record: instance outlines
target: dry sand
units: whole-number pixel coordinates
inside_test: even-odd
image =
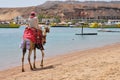
[[[25,72],[21,72],[21,66],[13,68],[8,70],[0,71],[0,80],[120,80],[120,44],[113,44],[111,45],[110,45],[98,48],[91,49],[83,51],[79,51],[71,52],[68,54],[63,55],[48,59],[47,58],[44,62],[44,69],[40,68],[39,64],[41,63],[37,62],[37,69],[33,71],[32,72],[29,68],[29,65],[25,65]]]

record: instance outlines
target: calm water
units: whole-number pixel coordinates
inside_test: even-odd
[[[75,35],[76,33],[80,33],[81,29],[79,28],[51,28],[51,30],[47,37],[47,42],[45,46],[45,55],[46,59],[48,57],[59,55],[72,51],[79,50],[83,50],[98,47],[106,45],[111,44],[118,42],[120,42],[120,32],[113,32],[115,33],[109,32],[97,32],[97,29],[93,29],[85,28],[84,30],[85,34],[87,32],[94,32],[99,34],[97,35],[85,35],[83,36],[79,35]],[[24,29],[24,27],[22,27],[18,29],[7,29],[1,28],[0,31],[0,70],[2,70],[10,68],[14,66],[20,66],[21,64],[21,60],[22,52],[20,48],[19,49],[19,45],[21,41]],[[41,54],[39,50],[37,50],[37,60],[40,60],[41,58]],[[27,60],[27,54],[25,58],[26,63],[28,63]],[[111,29],[114,30],[120,31],[120,29]],[[33,56],[32,54],[32,56],[31,59]]]

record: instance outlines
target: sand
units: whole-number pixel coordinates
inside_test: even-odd
[[[25,65],[25,72],[21,72],[21,66],[12,68],[7,70],[1,71],[0,72],[0,80],[120,80],[120,44],[118,43],[116,44],[114,44],[105,46],[98,48],[91,49],[82,51],[77,51],[71,52],[68,54],[58,56],[47,59],[44,60],[44,68],[40,68],[39,64],[41,63],[37,62],[37,69],[33,71],[31,71],[28,64]]]

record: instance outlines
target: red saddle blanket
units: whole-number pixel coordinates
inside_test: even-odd
[[[37,30],[34,28],[26,28],[23,35],[23,39],[28,39],[32,41],[33,42],[39,44],[37,43],[42,43],[42,31],[41,30]]]

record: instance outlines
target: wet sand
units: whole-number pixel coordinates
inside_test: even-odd
[[[116,43],[118,44],[114,44],[105,46],[98,48],[91,49],[82,51],[74,51],[67,54],[54,57],[47,59],[44,60],[44,68],[41,68],[40,66],[40,62],[37,62],[36,67],[38,68],[32,71],[31,71],[28,64],[25,65],[25,72],[21,72],[21,66],[15,67],[7,70],[1,71],[0,72],[0,80],[119,80],[120,78],[120,43]]]

